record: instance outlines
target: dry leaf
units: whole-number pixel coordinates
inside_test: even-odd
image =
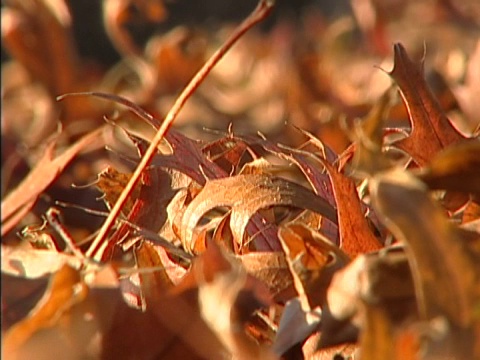
[[[452,328],[446,333],[447,340],[434,345],[463,358],[472,358],[480,356],[479,350],[467,340],[479,335],[478,319],[475,314],[480,297],[480,273],[477,266],[478,258],[469,249],[466,242],[455,227],[446,219],[443,211],[427,194],[425,184],[406,172],[395,169],[386,173],[377,175],[370,181],[370,191],[377,211],[381,213],[387,224],[398,239],[405,243],[408,257],[412,271],[420,314],[423,319],[431,320],[437,317],[444,317]]]
[[[394,67],[390,74],[396,82],[400,88],[403,99],[408,110],[412,129],[410,135],[406,138],[395,143],[395,145],[406,152],[422,167],[426,164],[442,149],[460,141],[465,138],[453,127],[429,89],[424,77],[423,63],[415,63],[409,58],[405,49],[402,44],[398,43],[394,46]]]
[[[289,269],[285,254],[280,252],[252,252],[250,253],[237,256],[237,257],[241,262],[247,273],[264,283],[268,288],[273,298],[277,302],[285,302],[295,296],[296,294],[293,284],[293,279]]]
[[[100,128],[84,136],[66,150],[60,155],[55,157],[54,153],[57,140],[53,140],[48,144],[42,157],[37,163],[35,167],[17,188],[11,191],[2,201],[2,224],[4,224],[16,213],[31,208],[37,198],[58,176],[73,158],[84,150],[88,146],[93,144],[97,147],[102,146],[101,135],[104,128]],[[2,225],[2,236],[11,230],[17,223],[8,222],[8,226]]]
[[[366,218],[363,204],[360,200],[354,181],[341,173],[332,165],[327,160],[321,160],[327,170],[332,182],[334,192],[337,206],[340,238],[340,248],[349,256],[353,258],[361,254],[380,249],[383,246],[373,233],[371,228]]]
[[[209,211],[218,207],[231,207],[231,220],[230,225],[235,239],[242,247],[244,243],[244,237],[248,221],[259,209],[277,205],[286,205],[309,209],[325,215],[329,220],[336,222],[335,212],[327,202],[301,186],[286,180],[265,175],[239,175],[231,177],[207,182],[201,191],[188,205],[182,218],[181,239],[185,249],[190,252],[194,247],[195,242],[194,231],[200,219]]]
[[[307,313],[324,304],[327,289],[334,273],[343,267],[348,263],[348,257],[339,249],[319,234],[303,225],[293,223],[280,227],[279,236],[283,248],[285,252],[288,264],[293,277],[295,287],[299,296],[303,311]]]
[[[418,177],[432,189],[440,189],[474,194],[476,196],[480,196],[480,141],[469,141],[445,149],[437,154],[428,165],[420,173]]]
[[[72,255],[70,255],[53,250],[42,250],[34,249],[26,243],[15,247],[2,245],[1,250],[1,265],[2,273],[28,278],[39,278],[46,275],[55,273],[66,265],[76,269],[80,268],[82,264],[82,260]]]
[[[86,351],[85,346],[91,339],[93,335],[89,330],[81,336],[81,332],[86,330],[77,324],[68,331],[70,311],[75,304],[84,300],[87,295],[88,291],[84,285],[80,283],[79,272],[65,264],[51,279],[49,287],[43,298],[26,318],[12,327],[5,336],[3,343],[3,354],[12,359],[21,359],[35,355],[46,356],[48,347],[54,344],[57,337],[57,343],[55,347],[57,355],[65,357],[69,355],[78,356]]]
[[[268,349],[258,345],[246,334],[244,326],[246,322],[256,309],[267,306],[271,304],[271,296],[264,284],[247,273],[239,261],[227,254],[218,246],[214,242],[210,242],[205,252],[194,261],[191,269],[175,292],[198,286],[198,294],[199,310],[202,317],[218,337],[234,358],[263,358],[270,359],[274,358]]]

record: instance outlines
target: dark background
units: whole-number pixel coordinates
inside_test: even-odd
[[[222,23],[231,22],[238,22],[245,18],[257,4],[258,0],[166,0],[164,4],[168,12],[168,17],[162,22],[158,24],[139,22],[129,27],[136,40],[140,43],[144,42],[154,33],[165,32],[179,25],[208,28],[213,30]],[[111,65],[119,60],[119,56],[105,33],[102,16],[102,0],[67,0],[73,19],[73,31],[80,55],[85,58],[93,59],[107,66]],[[322,12],[326,18],[333,18],[350,10],[349,0],[277,0],[273,11],[269,18],[260,25],[261,30],[269,30],[279,19],[286,18],[295,22],[300,22],[302,13],[312,7]],[[1,61],[8,59],[8,55],[2,46]]]

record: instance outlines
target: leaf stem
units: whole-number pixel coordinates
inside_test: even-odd
[[[208,60],[189,83],[181,93],[168,113],[129,181],[123,190],[112,209],[86,253],[87,257],[93,257],[97,260],[101,260],[101,255],[99,256],[98,251],[105,238],[111,229],[121,210],[138,181],[142,173],[152,160],[162,139],[176,118],[186,102],[200,85],[213,68],[229,50],[247,31],[267,17],[274,5],[274,1],[270,0],[260,0],[256,8],[235,30],[225,42]]]

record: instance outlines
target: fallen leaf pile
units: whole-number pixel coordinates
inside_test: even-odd
[[[480,35],[480,9],[476,1],[394,1],[352,0],[340,16],[327,15],[315,4],[296,9],[300,15],[295,19],[274,12],[273,1],[262,0],[241,25],[180,26],[150,34],[144,43],[136,37],[139,23],[162,28],[172,14],[174,5],[155,0],[103,0],[103,27],[121,60],[111,67],[82,55],[73,27],[78,25],[70,3],[62,0],[11,0],[2,5],[2,45],[11,57],[2,63],[2,352],[5,359],[221,359],[480,359]],[[261,31],[255,26],[273,10],[276,20]]]

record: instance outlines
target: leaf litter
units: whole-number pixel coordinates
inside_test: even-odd
[[[138,10],[105,3],[104,22],[112,43],[131,67],[104,72],[83,66],[71,35],[72,9],[62,2],[37,1],[31,9],[13,0],[2,13],[2,34],[12,65],[1,70],[6,80],[2,88],[6,110],[3,116],[5,148],[1,169],[10,177],[2,203],[2,287],[9,293],[2,297],[2,352],[10,359],[50,358],[52,349],[62,358],[323,359],[435,359],[439,358],[480,359],[480,349],[476,340],[480,335],[480,231],[478,110],[473,103],[479,44],[458,25],[479,26],[454,1],[415,8],[422,13],[455,8],[455,16],[435,19],[435,27],[463,41],[434,49],[406,31],[390,52],[385,42],[390,32],[412,22],[411,13],[389,6],[367,1],[374,23],[357,22],[363,50],[349,40],[354,29],[346,19],[331,20],[305,8],[304,21],[298,30],[282,20],[265,32],[249,30],[269,14],[274,3],[263,0],[208,61],[212,37],[181,30],[152,37],[144,51],[126,25],[141,21],[158,24],[170,17],[169,5],[162,2],[125,1]],[[73,182],[86,184],[89,197],[64,208],[61,214],[54,204]],[[19,124],[55,129],[58,118],[59,113],[63,128],[43,145],[22,130]],[[125,137],[108,139],[100,117],[115,109]],[[210,124],[215,117],[222,131],[202,134],[210,140],[197,140],[199,133],[173,124]],[[81,228],[76,222],[79,207],[88,216],[107,216],[101,228]],[[224,63],[208,75],[224,55],[237,65],[251,59],[234,74]],[[124,155],[102,149],[123,142],[120,148],[133,150]],[[445,78],[441,87],[430,80],[432,70]],[[387,75],[366,65],[394,66]],[[365,7],[356,6],[350,15],[360,21]],[[35,147],[38,154],[18,150],[17,143]],[[18,97],[41,92],[42,96],[19,103]],[[57,32],[62,40],[53,45],[48,39]],[[251,135],[261,124],[267,135]],[[438,66],[432,54],[449,60]],[[435,32],[423,34],[435,43]],[[415,60],[421,48],[425,54],[421,61]],[[404,103],[395,103],[397,89]],[[44,16],[32,19],[33,9]],[[42,31],[34,33],[28,21]],[[321,43],[322,52],[311,47]],[[137,119],[124,115],[132,111]]]

